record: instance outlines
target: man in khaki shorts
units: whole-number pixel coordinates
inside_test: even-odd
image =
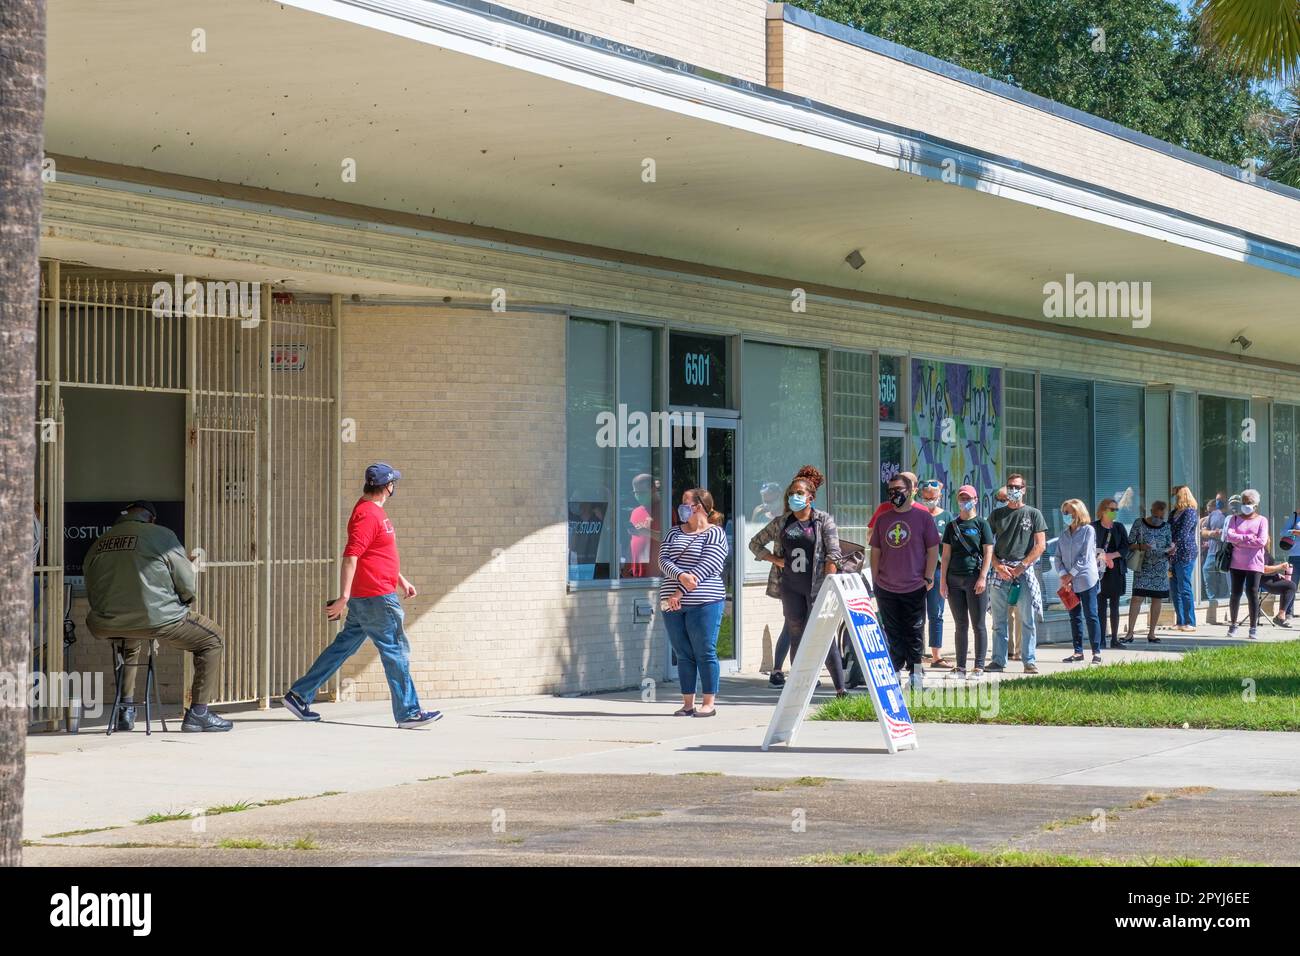
[[[195,570],[174,532],[157,524],[157,508],[149,501],[137,501],[127,505],[114,525],[94,543],[84,563],[85,582],[90,608],[86,621],[91,634],[99,639],[127,641],[122,692],[124,705],[118,717],[115,730],[131,731],[135,723],[134,690],[137,667],[147,641],[156,640],[165,645],[190,652],[195,656],[190,708],[185,711],[182,732],[229,732],[233,724],[210,711],[207,706],[223,647],[222,634],[212,620],[189,609],[195,597]]]

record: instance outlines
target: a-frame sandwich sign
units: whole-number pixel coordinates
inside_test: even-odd
[[[793,744],[811,703],[816,683],[832,645],[836,642],[841,622],[845,625],[869,688],[872,701],[889,753],[918,748],[915,732],[889,654],[884,632],[880,624],[869,580],[869,572],[830,575],[825,579],[813,608],[795,660],[766,732],[762,746],[764,752],[774,743]]]

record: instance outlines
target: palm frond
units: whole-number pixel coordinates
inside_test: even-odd
[[[1300,76],[1300,0],[1196,0],[1192,12],[1200,21],[1202,36],[1207,44],[1219,52],[1228,63],[1253,76],[1289,82]]]

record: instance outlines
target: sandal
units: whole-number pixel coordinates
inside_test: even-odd
[[[706,712],[700,711],[694,711],[693,716],[697,718],[706,718],[716,716],[716,707]]]
[[[939,661],[933,661],[927,662],[927,666],[931,669],[936,670],[951,670],[953,666],[941,658]]]
[[[673,713],[673,716],[691,716],[695,714],[695,708],[687,708],[683,707]]]

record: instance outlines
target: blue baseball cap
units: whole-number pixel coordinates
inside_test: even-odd
[[[365,484],[372,486],[381,486],[399,480],[401,476],[401,472],[384,462],[377,462],[367,467],[365,474]]]

